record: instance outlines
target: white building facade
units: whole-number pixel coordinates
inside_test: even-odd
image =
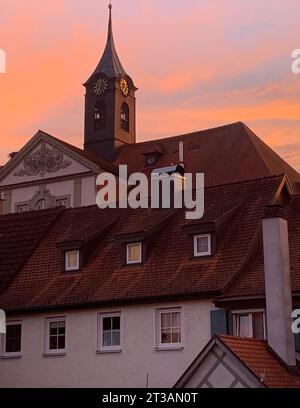
[[[159,387],[172,387],[183,372],[211,337],[210,310],[216,309],[211,302],[205,301],[176,302],[80,310],[65,310],[48,313],[16,315],[7,319],[9,324],[20,324],[22,328],[21,352],[14,355],[8,355],[4,352],[5,338],[1,335],[0,383],[2,387]],[[173,328],[180,337],[177,344],[161,345],[159,340],[161,328],[160,314],[180,313],[180,327]],[[120,316],[120,347],[102,347],[103,329],[101,318]],[[53,352],[49,351],[48,344],[49,331],[47,327],[50,322],[65,321],[65,348]]]

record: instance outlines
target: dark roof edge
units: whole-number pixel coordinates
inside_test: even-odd
[[[121,306],[129,306],[133,304],[149,304],[158,302],[162,303],[166,303],[171,301],[184,300],[188,301],[212,299],[221,292],[215,291],[205,291],[207,292],[190,293],[176,294],[155,296],[143,297],[137,297],[130,299],[113,299],[105,301],[99,301],[75,303],[55,305],[48,305],[37,307],[28,307],[14,308],[8,309],[4,307],[6,314],[35,313],[48,312],[52,311],[73,310],[85,308],[86,309],[92,309],[100,307]],[[0,308],[2,307],[0,303]]]

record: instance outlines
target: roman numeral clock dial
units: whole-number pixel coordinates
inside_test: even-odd
[[[107,79],[103,78],[100,78],[95,82],[94,89],[95,94],[100,95],[101,95],[107,91],[108,87],[108,83]]]

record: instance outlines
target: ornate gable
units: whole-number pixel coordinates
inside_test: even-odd
[[[48,174],[54,174],[60,170],[65,169],[72,165],[72,161],[64,158],[64,154],[60,151],[56,149],[49,146],[46,146],[45,142],[42,142],[39,148],[31,154],[26,157],[23,162],[23,169],[22,167],[18,169],[13,172],[13,176],[19,177],[28,176],[34,176],[38,175],[43,178]]]
[[[85,158],[76,153],[72,150],[67,148],[65,143],[58,140],[42,132],[38,132],[0,171],[0,187],[11,186],[24,183],[36,182],[40,180],[44,182],[45,180],[50,179],[64,177],[72,177],[72,175],[85,174],[98,171],[99,167]]]

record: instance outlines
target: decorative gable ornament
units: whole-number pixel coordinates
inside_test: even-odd
[[[53,208],[55,207],[55,197],[50,194],[49,190],[43,189],[39,190],[41,191],[36,192],[36,193],[29,202],[28,204],[29,204],[30,211],[40,210],[44,209]]]
[[[30,176],[34,176],[39,175],[43,178],[47,172],[51,174],[68,167],[73,163],[68,160],[64,160],[64,156],[62,152],[54,148],[47,148],[43,141],[39,150],[34,152],[24,159],[23,168],[19,169],[12,174],[17,177]]]

